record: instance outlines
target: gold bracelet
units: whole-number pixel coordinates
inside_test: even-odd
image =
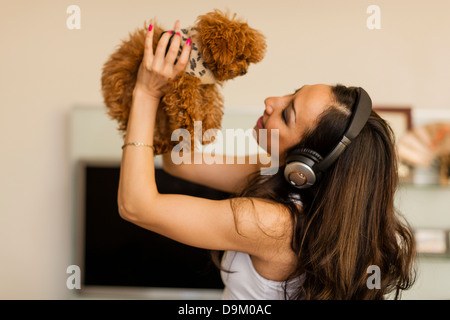
[[[122,149],[123,149],[127,146],[145,147],[148,147],[152,149],[154,153],[155,151],[156,153],[155,147],[152,145],[139,142],[128,142],[123,144]]]

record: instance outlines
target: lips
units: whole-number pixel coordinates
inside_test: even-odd
[[[264,127],[263,118],[262,115],[257,121],[257,127],[261,129],[265,128]]]

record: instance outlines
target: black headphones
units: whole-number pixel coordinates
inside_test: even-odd
[[[312,150],[305,148],[297,150],[292,154],[288,155],[284,172],[285,179],[293,186],[300,189],[309,188],[318,180],[323,172],[331,166],[344,151],[349,144],[356,138],[368,120],[372,110],[372,102],[367,92],[361,88],[357,88],[357,95],[349,125],[341,140],[325,158],[316,152]]]

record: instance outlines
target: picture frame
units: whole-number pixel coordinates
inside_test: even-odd
[[[407,106],[403,107],[378,106],[373,106],[373,110],[390,125],[394,133],[397,142],[406,132],[412,129],[412,108]]]
[[[450,186],[450,152],[446,154],[440,154],[429,168],[416,168],[414,171],[414,183],[420,185],[431,185],[447,187]],[[441,125],[445,125],[450,126],[450,108],[413,108],[412,112],[413,126],[413,131],[417,127],[433,126],[434,124],[437,127]],[[450,139],[450,133],[447,128],[446,138],[443,140]],[[437,133],[437,135],[441,135],[442,133]]]
[[[446,155],[444,155],[440,156],[439,161],[440,159],[440,185],[443,186],[450,186],[450,154]]]
[[[450,256],[450,234],[449,230],[441,229],[423,228],[425,229],[418,229],[414,230],[415,239],[416,243],[416,249],[418,254],[423,256],[436,257],[446,257]]]
[[[399,139],[410,130],[411,130],[413,125],[412,112],[412,108],[407,106],[400,107],[382,106],[374,106],[373,110],[390,125],[393,131],[395,139],[395,143],[398,143]],[[412,184],[414,180],[414,170],[411,166],[401,162],[399,162],[398,167],[399,179],[400,183],[407,184]]]

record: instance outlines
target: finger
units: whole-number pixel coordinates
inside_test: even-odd
[[[191,49],[191,39],[189,38],[183,47],[181,54],[175,66],[174,71],[174,72],[178,74],[180,72],[185,70],[188,62],[189,60]]]
[[[164,33],[161,37],[156,48],[154,56],[155,63],[163,63],[165,56],[166,49],[169,41],[172,35],[172,31],[167,31],[169,32]]]
[[[152,23],[150,25],[148,31],[146,34],[144,46],[144,54],[143,59],[144,65],[148,68],[150,67],[153,59],[153,36],[154,32]]]
[[[173,66],[178,55],[179,50],[181,42],[181,37],[179,33],[177,33],[173,38],[166,56],[166,64],[170,66]]]
[[[180,20],[176,20],[174,27],[175,32],[179,32],[180,30]]]

